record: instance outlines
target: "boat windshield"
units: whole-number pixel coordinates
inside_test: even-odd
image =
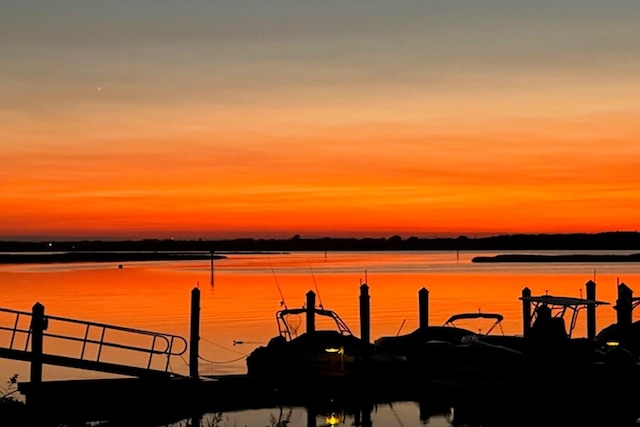
[[[306,308],[283,309],[276,313],[276,318],[278,325],[280,335],[286,339],[290,340],[308,331],[307,319],[312,315],[314,330],[334,330],[343,335],[352,335],[351,331],[341,318],[334,311],[317,308],[310,310]]]

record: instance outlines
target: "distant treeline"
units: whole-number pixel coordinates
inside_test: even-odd
[[[425,238],[411,237],[404,239],[398,235],[385,238],[304,238],[298,235],[288,239],[260,239],[244,238],[224,240],[193,240],[155,239],[112,241],[66,241],[44,242],[0,241],[0,252],[43,252],[52,251],[59,252],[88,251],[170,251],[177,252],[192,251],[247,252],[332,251],[428,250],[474,251],[479,250],[640,250],[640,232],[605,232],[591,234],[586,233],[566,234],[515,234],[473,238],[465,236],[446,238]]]
[[[640,253],[622,254],[566,254],[503,254],[492,256],[479,256],[472,258],[472,262],[477,263],[526,263],[524,262],[546,263],[561,262],[559,263],[580,262],[633,262],[635,263],[640,262]]]

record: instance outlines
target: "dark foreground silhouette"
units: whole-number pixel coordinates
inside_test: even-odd
[[[624,427],[634,425],[638,412],[633,402],[638,397],[631,386],[628,391],[616,385],[610,389],[594,390],[587,379],[578,383],[559,383],[557,378],[545,377],[524,381],[521,386],[505,388],[489,384],[470,386],[440,383],[380,382],[372,378],[362,378],[358,381],[348,378],[322,378],[311,381],[281,382],[276,390],[271,384],[248,377],[225,377],[218,381],[214,378],[196,383],[180,379],[178,383],[160,382],[153,384],[136,379],[116,379],[109,382],[97,382],[83,381],[76,385],[71,382],[65,385],[64,393],[47,394],[49,384],[43,384],[45,396],[38,408],[28,409],[25,414],[29,424],[17,422],[14,426],[28,425],[32,427],[89,426],[101,421],[110,426],[164,426],[182,421],[185,425],[202,427],[227,425],[206,423],[205,414],[219,414],[250,409],[307,408],[309,420],[308,426],[325,427],[315,422],[315,416],[336,413],[351,413],[356,427],[370,427],[376,424],[376,406],[391,405],[395,402],[414,402],[420,405],[420,417],[422,424],[432,416],[454,413],[451,425],[474,427],[510,427],[516,425],[525,427],[574,426],[607,426]],[[262,425],[280,426],[285,424],[268,424],[266,419]]]

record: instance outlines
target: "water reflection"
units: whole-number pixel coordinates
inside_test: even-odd
[[[213,412],[187,419],[175,424],[171,424],[172,427],[224,427],[247,426],[290,427],[322,427],[345,426],[363,427],[382,426],[423,426],[427,425],[435,427],[456,426],[462,425],[455,422],[451,408],[447,408],[439,413],[425,412],[426,404],[411,402],[395,402],[391,403],[344,408],[334,405],[313,405],[305,407],[283,407],[267,409],[259,409],[226,413],[222,412]],[[474,424],[464,424],[471,427]]]
[[[306,292],[315,290],[326,307],[339,313],[352,330],[358,331],[359,319],[358,303],[359,287],[366,276],[371,296],[371,338],[412,331],[418,324],[418,291],[425,286],[430,292],[430,323],[441,324],[454,312],[494,311],[504,314],[504,334],[519,334],[522,330],[520,295],[523,287],[529,287],[535,295],[546,293],[580,296],[585,283],[594,278],[598,285],[598,298],[613,303],[598,310],[598,329],[615,321],[616,285],[619,279],[640,292],[640,264],[579,263],[571,264],[472,264],[469,259],[481,253],[429,252],[378,252],[372,253],[306,252],[283,255],[239,255],[215,261],[215,287],[209,261],[130,263],[104,263],[0,266],[0,286],[3,298],[2,306],[29,312],[36,301],[45,305],[47,314],[189,336],[190,292],[197,285],[202,291],[201,311],[200,374],[246,373],[245,356],[258,346],[263,345],[277,332],[274,315],[284,297],[290,307],[303,306]],[[370,404],[361,408],[355,403],[339,405],[327,414],[323,405],[281,406],[266,409],[206,411],[196,420],[184,417],[176,426],[192,425],[230,427],[275,425],[284,423],[289,427],[314,425],[401,426],[471,426],[510,425],[544,425],[560,418],[544,408],[530,408],[517,412],[514,406],[498,406],[478,390],[483,403],[476,406],[433,400]],[[45,366],[44,381],[103,378],[100,373]],[[3,359],[0,368],[0,382],[19,372],[19,381],[29,381],[28,364]],[[177,360],[171,370],[188,375],[187,361]],[[568,387],[558,400],[569,402],[574,398],[569,384],[561,384],[557,387]],[[584,336],[586,327],[582,318],[576,327],[577,336]],[[577,421],[567,414],[564,426],[574,426]],[[569,415],[589,405],[582,403],[570,408]],[[533,413],[538,424],[528,420]],[[340,417],[330,418],[332,411]]]
[[[565,413],[557,406],[551,404],[549,408],[539,407],[530,407],[528,411],[516,413],[513,409],[505,406],[481,407],[477,405],[462,405],[455,407],[449,406],[442,402],[393,402],[344,408],[323,406],[285,407],[229,412],[213,412],[183,420],[167,426],[174,427],[226,427],[249,426],[285,427],[322,427],[343,426],[366,427],[380,426],[419,427],[505,427],[509,426],[530,427],[547,427],[551,426],[564,427],[582,426],[589,427],[635,427],[639,423],[633,418],[621,418],[613,410],[608,414],[601,413],[595,416],[589,416],[590,412],[587,408],[583,412],[569,408],[572,404],[569,398]]]

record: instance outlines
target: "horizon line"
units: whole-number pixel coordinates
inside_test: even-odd
[[[593,236],[605,234],[634,234],[640,232],[636,230],[616,230],[614,231],[582,232],[528,232],[506,233],[433,233],[419,233],[422,235],[411,235],[404,237],[398,233],[387,236],[306,236],[297,233],[288,237],[273,236],[269,237],[251,237],[247,236],[231,237],[158,237],[86,236],[82,237],[62,236],[8,236],[0,237],[0,242],[20,242],[27,243],[50,242],[85,242],[90,241],[95,242],[99,241],[106,242],[161,241],[222,241],[245,240],[290,240],[351,239],[361,240],[376,239],[374,240],[399,238],[403,240],[416,239],[426,240],[449,239],[465,238],[470,239],[480,239],[496,237],[521,236],[559,236],[582,235]]]

